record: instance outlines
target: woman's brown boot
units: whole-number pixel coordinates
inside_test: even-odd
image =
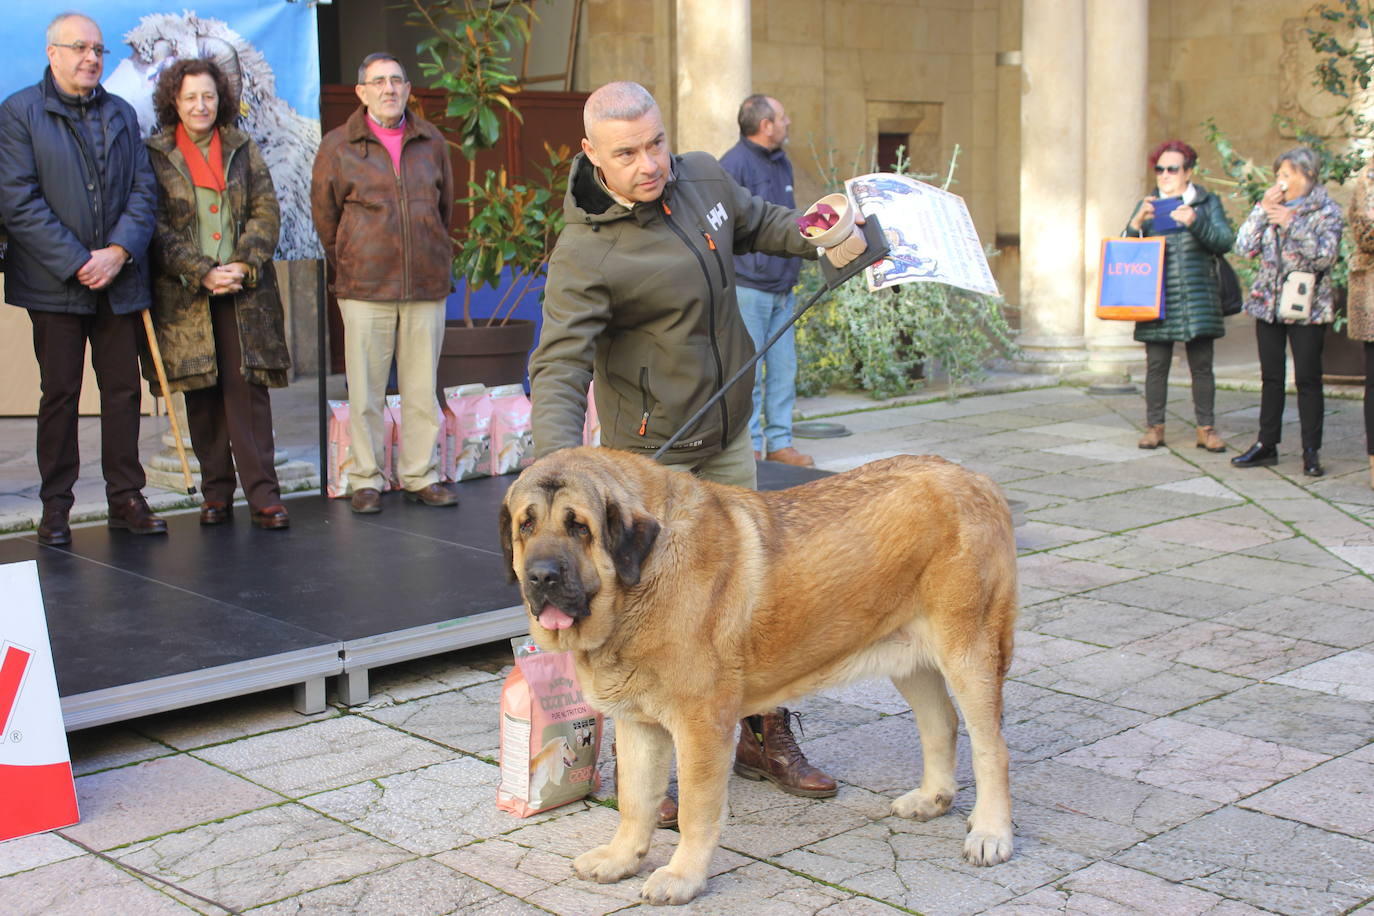
[[[1225,443],[1216,432],[1214,426],[1198,426],[1197,431],[1197,448],[1216,453],[1225,451]]]
[[[1138,443],[1138,447],[1142,449],[1155,449],[1165,444],[1164,429],[1164,424],[1148,425],[1145,433]]]

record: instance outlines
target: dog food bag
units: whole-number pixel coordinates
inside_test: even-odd
[[[589,383],[587,399],[587,410],[584,423],[583,438],[583,444],[589,446],[599,446],[601,438],[601,427],[595,403],[594,381]]]
[[[378,456],[378,462],[383,479],[383,490],[395,490],[400,488],[396,458],[399,448],[402,418],[400,395],[386,395],[383,409],[384,427],[382,450],[382,455]]]
[[[349,421],[349,405],[347,401],[329,400],[327,403],[329,415],[328,426],[328,459],[326,465],[326,475],[327,496],[332,497],[349,496],[351,489],[347,474],[352,465],[351,440]]]
[[[500,781],[497,792],[497,808],[523,818],[582,798],[599,788],[598,760],[604,720],[583,698],[570,652],[545,653],[527,636],[512,639],[516,662],[501,691],[500,734]]]
[[[533,443],[531,423],[531,403],[520,384],[492,387],[491,392],[492,413],[491,422],[491,474],[495,476],[515,472],[533,463]]]
[[[448,481],[459,481],[488,476],[490,472],[490,443],[491,402],[488,389],[479,382],[444,389],[443,409],[444,415],[444,443],[441,465],[441,475]]]

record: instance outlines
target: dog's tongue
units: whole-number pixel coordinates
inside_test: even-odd
[[[570,616],[560,609],[550,603],[545,605],[538,616],[539,623],[547,630],[559,630],[571,627],[574,622]]]

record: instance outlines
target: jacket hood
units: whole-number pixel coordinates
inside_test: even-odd
[[[634,217],[642,225],[657,213],[656,201],[636,203],[632,208],[628,208],[614,200],[601,185],[596,176],[596,168],[582,151],[575,156],[570,169],[570,179],[564,202],[565,221],[569,224],[604,224],[630,216]],[[670,174],[660,199],[670,196],[678,171],[679,157],[673,156],[671,160]]]
[[[1314,184],[1305,196],[1298,200],[1294,208],[1296,213],[1304,214],[1319,210],[1331,203],[1331,198],[1323,185]]]

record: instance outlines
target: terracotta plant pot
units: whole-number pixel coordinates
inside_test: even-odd
[[[475,326],[469,327],[460,319],[447,321],[437,374],[437,385],[441,397],[444,388],[478,382],[488,386],[524,383],[529,351],[533,348],[535,337],[535,321],[512,319],[503,324],[485,326],[486,319],[475,319]]]

